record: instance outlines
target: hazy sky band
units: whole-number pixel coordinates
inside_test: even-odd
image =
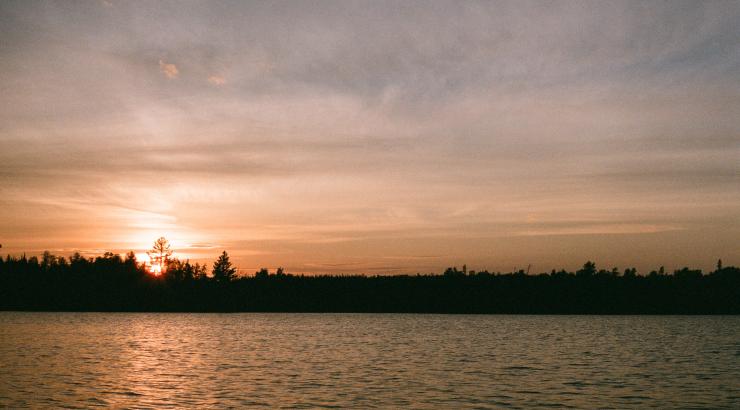
[[[164,234],[184,256],[212,259],[225,248],[242,268],[284,265],[292,271],[339,272],[427,272],[465,263],[476,269],[508,270],[533,264],[536,270],[576,266],[590,258],[608,266],[651,268],[670,263],[708,268],[721,256],[727,264],[740,263],[740,165],[740,5],[736,2],[126,2],[111,1],[61,2],[0,2],[0,241],[5,252],[142,250]]]

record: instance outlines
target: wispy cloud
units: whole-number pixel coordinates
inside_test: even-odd
[[[212,75],[208,77],[207,81],[211,84],[216,86],[220,86],[226,84],[226,80],[224,77],[217,75]]]
[[[165,63],[163,60],[159,60],[159,64],[160,70],[166,77],[170,79],[174,79],[178,77],[179,73],[179,71],[176,65],[174,64],[169,63]]]
[[[219,244],[211,243],[191,243],[187,246],[190,248],[197,249],[215,249],[220,247],[220,245]]]
[[[586,226],[563,227],[559,228],[529,229],[515,233],[515,235],[522,236],[587,235],[646,234],[651,234],[686,229],[679,226],[669,224],[667,225],[641,224],[622,224],[616,223],[604,225],[594,224]]]

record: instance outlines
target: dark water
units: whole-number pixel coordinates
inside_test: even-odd
[[[0,406],[5,407],[240,407],[251,406],[282,407],[398,408],[584,407],[740,408],[740,317],[640,317],[494,316],[329,314],[166,314],[22,313],[0,312]]]

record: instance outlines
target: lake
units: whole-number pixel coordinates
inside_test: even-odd
[[[0,407],[247,407],[427,408],[576,407],[740,408],[740,316],[531,316],[375,314],[277,314],[55,313],[0,312]]]

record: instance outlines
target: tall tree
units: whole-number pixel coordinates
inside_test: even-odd
[[[165,271],[170,261],[170,257],[172,256],[173,252],[167,238],[161,237],[155,241],[152,249],[146,252],[148,256],[149,256],[153,270],[156,273],[158,269],[161,272]]]
[[[231,280],[235,277],[236,272],[236,268],[233,267],[229,259],[229,257],[226,251],[223,252],[214,264],[212,272],[214,280],[221,282],[227,282]]]

